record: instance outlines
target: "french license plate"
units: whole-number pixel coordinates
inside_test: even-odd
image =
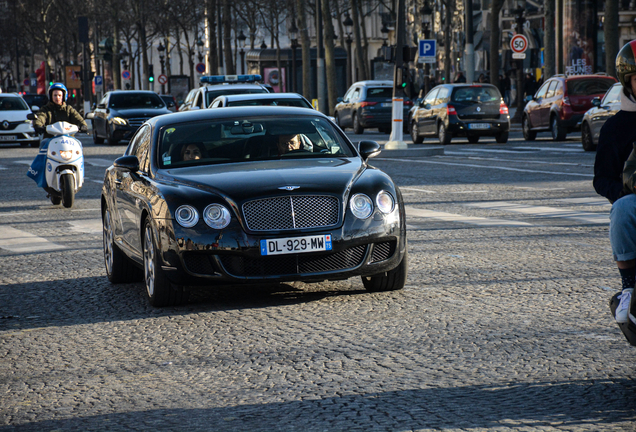
[[[0,141],[12,141],[16,140],[16,136],[12,135],[0,135]]]
[[[381,106],[384,107],[392,107],[392,103],[390,102],[386,103],[381,103]]]
[[[470,124],[469,125],[469,129],[490,129],[491,125],[488,123],[480,123],[474,124],[476,123],[472,123]]]
[[[318,235],[302,237],[297,237],[274,239],[265,239],[260,241],[261,255],[273,255],[286,254],[301,253],[321,251],[332,250],[331,234],[325,235]]]

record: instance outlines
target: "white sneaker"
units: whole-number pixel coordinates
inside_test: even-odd
[[[620,303],[616,309],[615,316],[616,322],[621,323],[625,323],[629,322],[630,308],[631,301],[633,294],[634,288],[623,290],[620,296]]]

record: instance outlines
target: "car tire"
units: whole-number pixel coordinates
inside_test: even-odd
[[[66,208],[70,208],[74,205],[75,192],[74,188],[75,180],[73,175],[68,173],[60,175],[60,183],[61,197],[62,205]]]
[[[556,115],[552,115],[550,123],[550,128],[553,140],[556,141],[561,141],[565,140],[567,133],[565,129],[560,125],[558,119]]]
[[[382,128],[378,128],[379,133],[388,134],[392,131],[390,130],[392,129],[384,127]]]
[[[509,132],[502,132],[498,134],[495,137],[497,143],[507,143],[507,142],[509,138]]]
[[[154,237],[151,221],[149,217],[144,220],[143,239],[143,254],[144,282],[149,299],[151,305],[156,307],[175,306],[184,303],[187,299],[187,293],[182,287],[173,285],[166,277],[160,263],[159,255]]]
[[[345,130],[345,129],[342,125],[339,116],[340,115],[336,112],[334,115],[335,122],[338,127],[340,127],[344,132]]]
[[[121,251],[114,241],[114,234],[110,212],[107,207],[102,214],[103,235],[104,261],[107,275],[110,282],[114,284],[138,282],[143,280],[143,275],[140,269],[134,265],[132,261]]]
[[[355,134],[362,134],[364,133],[364,129],[359,122],[359,119],[357,114],[353,114],[353,129]]]
[[[440,144],[444,145],[449,144],[451,143],[452,137],[451,133],[448,132],[443,122],[440,122],[438,126],[438,137]]]
[[[588,123],[583,123],[582,128],[581,136],[583,149],[586,151],[596,151],[597,146],[594,144],[590,127]]]
[[[468,136],[467,138],[469,142],[469,143],[474,144],[478,143],[480,138],[479,136]]]
[[[362,276],[361,278],[365,289],[369,292],[374,292],[393,291],[402,289],[404,286],[406,281],[408,270],[407,266],[408,262],[408,254],[406,250],[401,262],[395,269],[382,273],[370,276]]]
[[[97,131],[93,123],[92,127],[93,135],[93,140],[95,144],[102,144],[104,143],[104,139],[99,137],[97,134]]]
[[[415,144],[421,144],[423,141],[423,137],[419,136],[419,132],[416,121],[415,123],[414,121],[411,126],[411,137],[412,139]]]
[[[534,141],[536,138],[536,132],[531,130],[531,127],[529,119],[527,116],[523,116],[522,125],[523,136],[526,141]]]
[[[109,126],[108,129],[108,144],[112,146],[117,145],[119,142],[119,140],[118,140],[113,137],[112,131]]]

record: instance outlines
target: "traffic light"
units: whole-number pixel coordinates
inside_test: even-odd
[[[154,66],[153,64],[149,64],[148,78],[150,83],[154,82]]]
[[[55,74],[53,72],[49,72],[49,87],[54,84],[55,78]]]

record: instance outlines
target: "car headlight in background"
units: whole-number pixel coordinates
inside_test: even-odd
[[[126,119],[119,117],[114,117],[112,120],[113,123],[117,125],[124,125],[124,126],[128,125],[128,121]]]
[[[367,196],[363,194],[356,194],[351,198],[350,203],[350,208],[352,212],[357,218],[362,219],[366,219],[372,214],[373,210],[373,204],[371,199]]]
[[[192,227],[196,225],[199,219],[199,215],[196,209],[189,205],[184,205],[177,208],[175,214],[175,218],[180,225],[186,228]]]
[[[225,207],[219,204],[209,204],[205,209],[203,213],[203,217],[206,224],[212,228],[217,229],[221,229],[226,227],[230,223],[231,217],[229,210]]]
[[[390,214],[394,209],[395,205],[395,201],[391,194],[385,191],[381,191],[376,198],[376,203],[381,212],[385,214]]]

